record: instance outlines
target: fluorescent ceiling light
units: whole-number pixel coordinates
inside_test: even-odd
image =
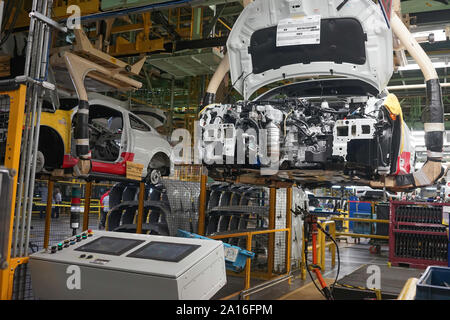
[[[399,67],[398,70],[401,71],[416,70],[420,70],[420,68],[418,64],[408,64],[407,66]],[[434,62],[433,65],[436,69],[450,67],[450,63],[442,62]]]

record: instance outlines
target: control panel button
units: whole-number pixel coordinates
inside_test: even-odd
[[[89,255],[85,258],[88,259],[92,259],[94,257],[91,255]]]
[[[85,258],[87,256],[84,254],[82,254],[78,257],[81,258]]]

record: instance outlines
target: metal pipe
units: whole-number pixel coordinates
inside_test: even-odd
[[[34,17],[30,19],[30,24],[27,41],[27,49],[25,57],[26,57],[25,65],[24,74],[26,77],[30,75],[30,71],[32,54],[32,49],[34,42],[35,25],[37,21]],[[36,11],[38,2],[37,0],[34,0],[32,6],[31,12]]]
[[[19,171],[19,193],[17,199],[18,199],[15,210],[16,214],[14,228],[15,226],[15,233],[13,241],[13,249],[12,256],[17,257],[17,243],[19,240],[19,230],[21,226],[21,215],[23,214],[22,207],[22,198],[25,190],[24,186],[26,159],[26,157],[21,157],[21,161]],[[35,33],[37,32],[36,23],[37,22],[35,18],[31,18],[27,41],[25,66],[24,67],[24,75],[26,78],[30,77],[31,62],[33,55],[33,50],[36,46],[36,42],[34,41]],[[26,103],[26,113],[25,126],[21,149],[21,153],[25,154],[29,147],[30,129],[33,124],[30,119],[32,112],[31,113],[32,108],[31,103]],[[34,0],[32,6],[32,12],[37,10],[38,1]],[[31,98],[31,93],[27,91],[27,96]]]
[[[27,256],[29,247],[29,240],[31,227],[32,209],[32,205],[34,194],[34,189],[36,169],[37,156],[39,140],[40,130],[40,124],[42,109],[43,97],[44,91],[39,98],[37,111],[36,130],[35,138],[33,142],[33,155],[31,165],[31,173],[30,180],[29,184],[30,184],[28,200],[27,222],[26,227],[25,247],[24,251],[24,255]],[[38,89],[41,90],[41,88]]]
[[[32,204],[34,193],[34,176],[36,165],[36,154],[39,140],[40,122],[40,117],[42,105],[41,90],[40,86],[32,86],[32,92],[33,96],[31,100],[33,104],[32,112],[31,133],[31,144],[28,145],[27,155],[27,159],[32,159],[31,164],[26,167],[25,179],[25,192],[26,200],[23,210],[20,248],[19,252],[20,256],[26,255],[28,250],[28,242],[24,232],[29,236],[31,218]],[[44,43],[45,35],[47,30],[46,26],[43,22],[39,22],[37,32],[38,32],[37,53],[37,60],[32,62],[34,67],[32,78],[37,78],[40,76],[42,65],[41,66],[43,50],[46,46]],[[47,10],[48,1],[44,0],[38,8],[45,14]]]
[[[23,185],[24,191],[23,206],[21,211],[20,224],[16,227],[20,227],[19,256],[23,256],[27,254],[28,250],[28,242],[30,230],[31,216],[34,186],[29,184],[35,179],[31,176],[35,171],[35,161],[33,167],[33,159],[31,165],[25,165],[24,183]],[[37,79],[40,74],[43,48],[42,48],[45,32],[45,27],[43,21],[37,21],[37,27],[31,36],[33,40],[26,52],[30,54],[26,58],[25,72],[26,71],[25,77],[29,76],[33,79]],[[29,83],[30,95],[31,99],[27,100],[32,104],[31,111],[31,122],[27,124],[31,130],[25,143],[26,148],[22,154],[26,154],[26,161],[33,158],[36,162],[36,154],[32,153],[33,149],[38,149],[33,146],[38,143],[39,126],[35,132],[36,125],[40,126],[40,111],[42,104],[38,99],[41,87]],[[22,265],[18,271],[18,279],[16,287],[19,291],[19,295],[24,292],[26,283],[25,279],[27,265]],[[34,12],[41,12],[46,13],[48,1],[37,1]],[[38,41],[33,41],[36,37]],[[39,113],[36,119],[37,112]]]
[[[288,274],[265,282],[249,289],[241,291],[239,295],[239,299],[243,299],[249,296],[250,295],[260,292],[283,282],[287,280],[289,280],[293,278],[293,274]]]
[[[41,86],[35,86],[39,95],[38,99],[36,127],[36,131],[32,146],[33,146],[31,166],[30,186],[31,186],[28,198],[28,206],[25,244],[24,252],[26,257],[28,255],[32,213],[32,204],[34,195],[34,191],[36,168],[40,131],[40,125],[42,109],[43,99],[45,92]],[[39,78],[42,79],[46,76],[48,68],[48,60],[44,64],[42,57],[46,57],[49,49],[50,33],[50,27],[44,23],[42,32],[44,41],[41,43],[41,47],[39,59],[40,66],[39,69]],[[45,0],[42,10],[44,15],[50,16],[50,9],[53,4],[53,0]]]

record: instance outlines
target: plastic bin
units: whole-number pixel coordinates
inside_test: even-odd
[[[417,283],[416,288],[416,300],[450,300],[450,268],[447,267],[429,266],[424,273]]]
[[[238,273],[244,270],[247,260],[247,258],[253,259],[255,257],[255,253],[242,249],[242,248],[225,243],[223,243],[225,252],[225,264],[227,269]],[[193,238],[209,240],[213,240],[213,239],[202,236],[182,230],[178,230],[177,235],[178,237]]]
[[[376,214],[374,218],[381,220],[389,220],[390,218],[390,207],[388,203],[379,203],[376,207]],[[388,236],[389,234],[389,224],[379,223],[375,223],[374,226],[376,235]]]
[[[359,201],[357,197],[351,196],[349,199],[349,216],[350,218],[354,218],[358,217],[354,215],[362,213],[367,213],[371,214],[372,212],[372,204],[369,202],[363,201]],[[354,226],[354,222],[350,220],[349,225],[350,229],[353,230]]]

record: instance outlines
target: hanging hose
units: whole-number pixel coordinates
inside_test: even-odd
[[[230,65],[229,60],[228,53],[226,53],[223,58],[216,71],[210,81],[204,98],[202,104],[204,106],[214,103],[216,99],[216,95],[217,91],[225,76],[230,69]]]
[[[444,112],[441,88],[438,75],[430,59],[396,13],[393,13],[391,20],[391,25],[393,31],[405,48],[418,64],[423,73],[426,83],[427,105],[422,117],[422,122],[424,123],[425,139],[425,143],[427,150],[427,161],[419,171],[409,174],[386,178],[384,184],[374,181],[369,184],[373,187],[387,187],[396,190],[403,190],[415,187],[421,187],[428,186],[433,184],[444,175],[445,171],[442,165],[443,151],[443,138],[445,129],[444,122]]]
[[[202,106],[206,106],[210,104],[215,103],[217,91],[225,76],[229,72],[230,68],[230,64],[229,60],[228,51],[224,56],[222,60],[211,79],[202,102]],[[244,8],[254,0],[244,0],[243,4]]]
[[[90,159],[89,134],[88,119],[89,121],[89,102],[84,100],[79,100],[78,110],[75,116],[76,118],[76,124],[74,132],[74,136],[76,143],[76,155],[83,159]]]

